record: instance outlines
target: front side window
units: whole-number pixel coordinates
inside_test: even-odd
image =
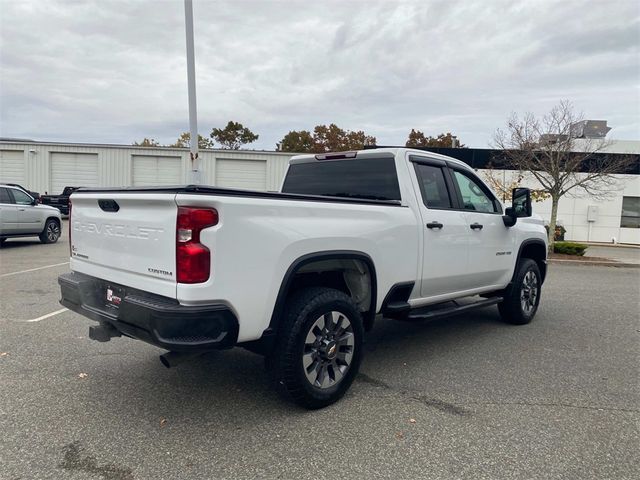
[[[623,199],[621,217],[621,221],[620,226],[624,228],[640,228],[640,197],[628,197],[624,196]]]
[[[447,187],[442,168],[437,166],[416,163],[415,167],[424,203],[429,208],[441,209],[452,208],[452,202]]]
[[[493,199],[483,188],[479,181],[464,173],[457,170],[453,170],[454,179],[457,183],[462,197],[464,209],[484,213],[498,213],[499,211]]]
[[[31,205],[33,201],[33,200],[29,195],[24,192],[20,191],[21,190],[12,189],[12,193],[16,204],[23,205]]]

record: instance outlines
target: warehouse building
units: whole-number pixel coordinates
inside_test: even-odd
[[[121,145],[76,144],[3,139],[0,143],[0,182],[20,184],[32,190],[57,194],[67,185],[92,187],[123,186],[174,185],[187,183],[187,173],[190,169],[189,149],[164,147],[144,147]],[[581,196],[563,198],[559,204],[558,223],[566,229],[565,240],[631,244],[640,245],[640,172],[637,167],[630,173],[617,175],[618,185],[605,200]],[[279,189],[291,154],[269,151],[207,149],[200,151],[201,165],[205,175],[205,183],[223,187],[275,191]],[[440,153],[460,159],[475,168],[482,177],[490,173],[486,168],[492,151],[484,149],[458,149],[433,149]],[[609,153],[640,154],[640,142],[612,142],[608,149]],[[550,199],[534,204],[534,212],[548,220],[551,212]],[[507,185],[513,172],[497,171]],[[537,188],[530,181],[526,186]]]
[[[59,194],[66,185],[91,187],[124,186],[174,185],[187,183],[186,173],[190,170],[190,157],[188,149],[182,148],[59,143],[1,140],[0,145],[0,181],[6,183],[17,183],[35,191]],[[207,184],[236,188],[264,190],[278,190],[291,155],[278,152],[223,150],[202,150],[199,155]]]

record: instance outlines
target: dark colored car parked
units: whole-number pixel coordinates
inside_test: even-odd
[[[69,215],[69,198],[72,193],[82,187],[66,186],[63,191],[61,195],[43,195],[40,197],[41,201],[44,205],[48,205],[53,207],[58,208],[63,215]]]

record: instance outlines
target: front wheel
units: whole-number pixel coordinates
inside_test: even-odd
[[[500,314],[503,320],[509,323],[521,325],[529,323],[535,315],[539,305],[541,292],[541,276],[539,268],[537,264],[534,260],[525,258],[518,264],[512,287],[503,300],[498,306]]]
[[[44,229],[39,236],[41,242],[45,244],[53,243],[57,242],[60,236],[61,232],[59,223],[56,220],[50,219],[46,223]]]
[[[362,356],[362,343],[364,332],[361,315],[351,298],[342,292],[334,289],[314,287],[305,289],[293,295],[289,302],[279,337],[273,352],[267,357],[267,366],[276,385],[285,396],[307,409],[316,409],[325,407],[339,400],[350,386],[358,372]]]

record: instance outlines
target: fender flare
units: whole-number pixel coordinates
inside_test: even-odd
[[[371,321],[375,318],[377,302],[377,277],[374,263],[369,255],[361,251],[341,250],[334,250],[330,251],[322,251],[306,254],[294,260],[287,270],[280,284],[280,288],[278,292],[268,328],[263,333],[263,338],[275,335],[277,333],[282,316],[285,310],[287,295],[292,285],[293,278],[299,269],[308,264],[313,262],[327,260],[358,260],[364,262],[369,270],[371,281],[371,302],[370,307],[364,318],[364,322]]]
[[[546,266],[547,262],[547,249],[546,245],[544,241],[540,239],[525,239],[520,245],[516,259],[515,267],[513,273],[512,278],[509,284],[509,289],[512,285],[517,271],[518,265],[522,257],[522,253],[525,247],[532,245],[537,244],[542,247],[545,253],[544,259],[542,261],[543,266],[540,268],[542,277],[541,282],[543,284],[546,277],[547,270]]]

